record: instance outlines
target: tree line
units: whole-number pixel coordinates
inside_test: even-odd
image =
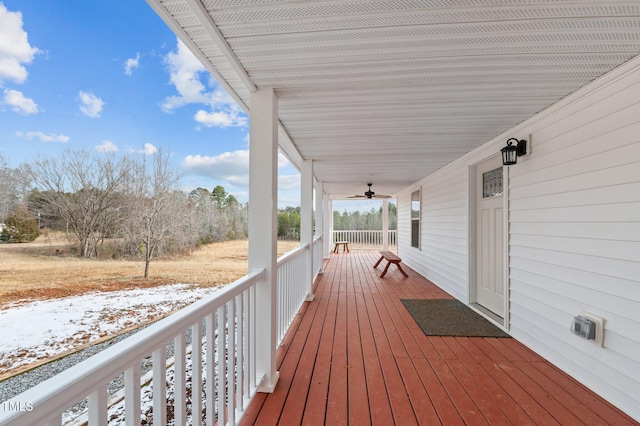
[[[338,211],[333,210],[333,230],[382,230],[382,206],[377,209],[373,208],[367,212],[362,212],[358,211],[348,212],[345,210],[341,213]],[[389,218],[388,230],[397,230],[397,206],[393,203],[388,204],[389,211],[388,220]]]
[[[367,212],[353,211],[348,213],[346,209],[341,213],[335,209],[333,212],[333,230],[382,230],[382,206],[377,209],[373,208]],[[300,235],[300,207],[287,207],[278,211],[278,237],[285,239],[299,239]],[[397,206],[393,203],[389,203],[389,229],[393,230],[397,229]]]
[[[187,193],[180,188],[180,173],[169,163],[169,156],[159,149],[152,157],[141,157],[106,155],[90,151],[67,151],[59,158],[41,158],[13,169],[8,166],[6,160],[0,155],[0,242],[25,242],[35,240],[43,229],[64,231],[75,247],[77,255],[84,258],[95,258],[100,255],[106,241],[111,241],[112,256],[143,259],[145,264],[144,277],[148,276],[150,264],[155,258],[184,252],[200,245],[232,239],[248,238],[248,203],[241,203],[221,186],[211,189],[197,188]],[[334,229],[382,229],[382,208],[365,212],[333,212]],[[278,211],[278,238],[300,239],[300,207],[286,207]],[[396,229],[396,205],[390,203],[390,229]]]

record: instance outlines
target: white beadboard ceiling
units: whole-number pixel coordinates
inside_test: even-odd
[[[257,88],[274,88],[279,99],[280,143],[292,160],[313,159],[316,178],[325,182],[325,191],[336,197],[365,192],[367,182],[373,182],[375,192],[393,194],[430,174],[640,53],[640,1],[574,0],[387,0],[373,1],[351,0],[147,0],[151,6],[249,113],[249,93]]]

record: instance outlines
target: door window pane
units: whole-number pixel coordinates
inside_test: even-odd
[[[503,172],[502,167],[500,167],[483,173],[483,198],[487,198],[500,195],[503,193]]]

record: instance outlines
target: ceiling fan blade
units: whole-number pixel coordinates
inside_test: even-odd
[[[346,198],[365,198],[365,196],[363,195],[355,195],[351,196],[347,196]]]
[[[373,196],[373,198],[377,198],[384,199],[392,198],[393,197],[389,195],[377,194]]]

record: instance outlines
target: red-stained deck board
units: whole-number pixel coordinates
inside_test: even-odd
[[[392,267],[384,278],[379,278],[380,268],[374,270],[373,265],[379,257],[378,251],[355,251],[333,254],[314,285],[314,301],[305,302],[277,354],[280,379],[273,394],[257,394],[244,415],[241,424],[274,425],[304,424],[309,425],[386,425],[541,424],[606,424],[639,425],[626,415],[513,339],[425,336],[402,304],[401,299],[453,298],[445,292],[404,265],[408,279]]]
[[[447,365],[470,397],[473,401],[489,424],[509,424],[512,422],[503,411],[501,407],[477,380],[476,375],[472,374],[468,367],[461,361],[457,359],[445,360]]]
[[[439,417],[435,409],[413,362],[409,359],[398,358],[398,367],[404,383],[406,391],[416,417],[420,424],[424,424],[429,425],[438,423]]]
[[[384,304],[380,299],[380,295],[375,294],[367,301],[370,312],[377,312],[372,317],[374,332],[374,337],[378,351],[379,360],[384,378],[390,405],[394,420],[398,424],[417,424],[410,401],[407,395],[402,378],[398,369],[397,360],[393,350],[401,350],[393,347],[390,340],[395,340],[393,324],[389,323],[388,313],[384,310]]]
[[[346,293],[347,313],[347,369],[348,391],[348,415],[350,423],[355,424],[359,421],[367,423],[370,416],[369,402],[365,390],[367,386],[365,368],[363,360],[363,351],[360,332],[360,325],[358,319],[356,293]]]
[[[536,364],[545,364],[542,361],[529,363],[521,361],[517,363],[519,368],[543,389],[551,389],[551,396],[567,411],[586,424],[600,424],[605,421],[595,413],[590,410],[584,410],[584,405],[570,393],[559,387],[555,380],[544,375]],[[579,387],[577,386],[573,389],[577,390]]]
[[[439,418],[440,423],[453,426],[464,425],[464,421],[460,416],[446,390],[435,373],[432,367],[429,363],[426,358],[418,358],[413,360],[418,374]]]
[[[535,423],[514,400],[511,396],[479,362],[466,348],[475,346],[470,338],[463,339],[452,337],[445,337],[444,340],[471,375],[492,399],[494,404],[507,414],[510,422],[517,425],[534,425]]]
[[[446,336],[441,337],[442,341],[449,349],[455,356],[456,359],[458,359],[466,364],[468,363],[475,362],[476,358],[467,351],[466,346],[470,345],[470,338],[465,338]]]
[[[470,356],[477,360],[490,360],[493,362],[497,362],[503,359],[501,356],[497,359],[492,358],[486,353],[482,350],[481,345],[484,339],[485,338],[473,337],[462,337],[457,339],[467,352],[468,352]]]
[[[561,373],[555,366],[545,362],[539,362],[536,365],[539,370],[548,377],[553,378],[561,391],[570,394],[580,401],[584,406],[588,406],[592,412],[600,417],[602,422],[605,422],[611,425],[628,424],[628,417],[611,406],[611,404],[586,389],[585,386],[577,382],[566,375]]]
[[[441,359],[429,361],[436,374],[446,390],[456,409],[466,424],[474,424],[479,425],[484,424],[488,424],[483,415],[476,404],[464,388],[454,373],[449,367],[446,361]]]
[[[386,425],[391,424],[393,419],[390,407],[388,403],[389,400],[378,355],[378,350],[375,343],[371,321],[371,316],[367,308],[363,295],[355,294],[358,323],[360,330],[360,341],[366,381],[365,388],[360,389],[361,393],[367,397],[370,411],[369,416],[372,425]]]
[[[534,425],[536,423],[519,405],[512,397],[508,391],[478,362],[472,361],[464,364],[469,373],[476,379],[478,383],[486,392],[491,398],[491,403],[500,408],[512,423],[516,425]]]
[[[348,418],[348,380],[347,343],[346,292],[342,291],[338,295],[338,302],[334,334],[333,345],[331,353],[331,364],[329,388],[329,393],[327,397],[327,403],[326,424],[340,424],[341,420]]]
[[[554,398],[553,394],[557,389],[544,388],[540,386],[521,369],[528,363],[524,362],[517,362],[505,361],[501,363],[501,368],[509,373],[510,376],[525,390],[553,417],[562,425],[575,424],[584,424]]]
[[[396,292],[397,297],[393,297],[392,293],[383,296],[389,312],[393,312],[398,324],[397,330],[409,354],[416,357],[422,356],[433,357],[453,357],[448,348],[442,346],[440,337],[426,336],[422,332],[419,326],[411,316],[402,303],[401,298]],[[425,292],[418,297],[414,297],[420,299],[429,299]],[[394,285],[388,290],[395,291]]]
[[[306,322],[301,321],[301,325],[306,327],[299,329],[297,340],[294,335],[294,338],[291,347],[287,352],[286,360],[294,358],[290,364],[290,370],[285,368],[289,366],[284,362],[280,368],[281,379],[289,376],[293,377],[284,405],[281,416],[296,423],[300,423],[304,413],[304,409],[310,384],[310,373],[313,369],[315,360],[313,356],[308,356],[318,352],[321,330],[317,327],[308,327]],[[322,308],[327,305],[324,300],[321,304],[317,304],[320,309],[316,310],[316,314],[323,316],[325,311]],[[303,343],[301,350],[297,350],[297,346]],[[295,347],[295,351],[291,350]]]
[[[322,332],[320,336],[316,341],[319,345],[316,354],[308,353],[309,358],[313,360],[314,366],[312,370],[305,373],[305,378],[309,373],[311,382],[306,404],[304,408],[304,424],[312,424],[316,421],[320,421],[319,424],[324,424],[330,379],[331,367],[331,360],[335,319],[338,298],[337,294],[333,295],[330,294],[325,296],[330,301],[325,305],[327,310],[322,322],[316,325]]]
[[[560,425],[549,412],[540,405],[533,396],[528,393],[526,389],[521,386],[506,372],[498,364],[491,360],[485,359],[477,361],[491,377],[498,382],[508,395],[515,401],[519,408],[525,412],[536,424],[553,425]]]

